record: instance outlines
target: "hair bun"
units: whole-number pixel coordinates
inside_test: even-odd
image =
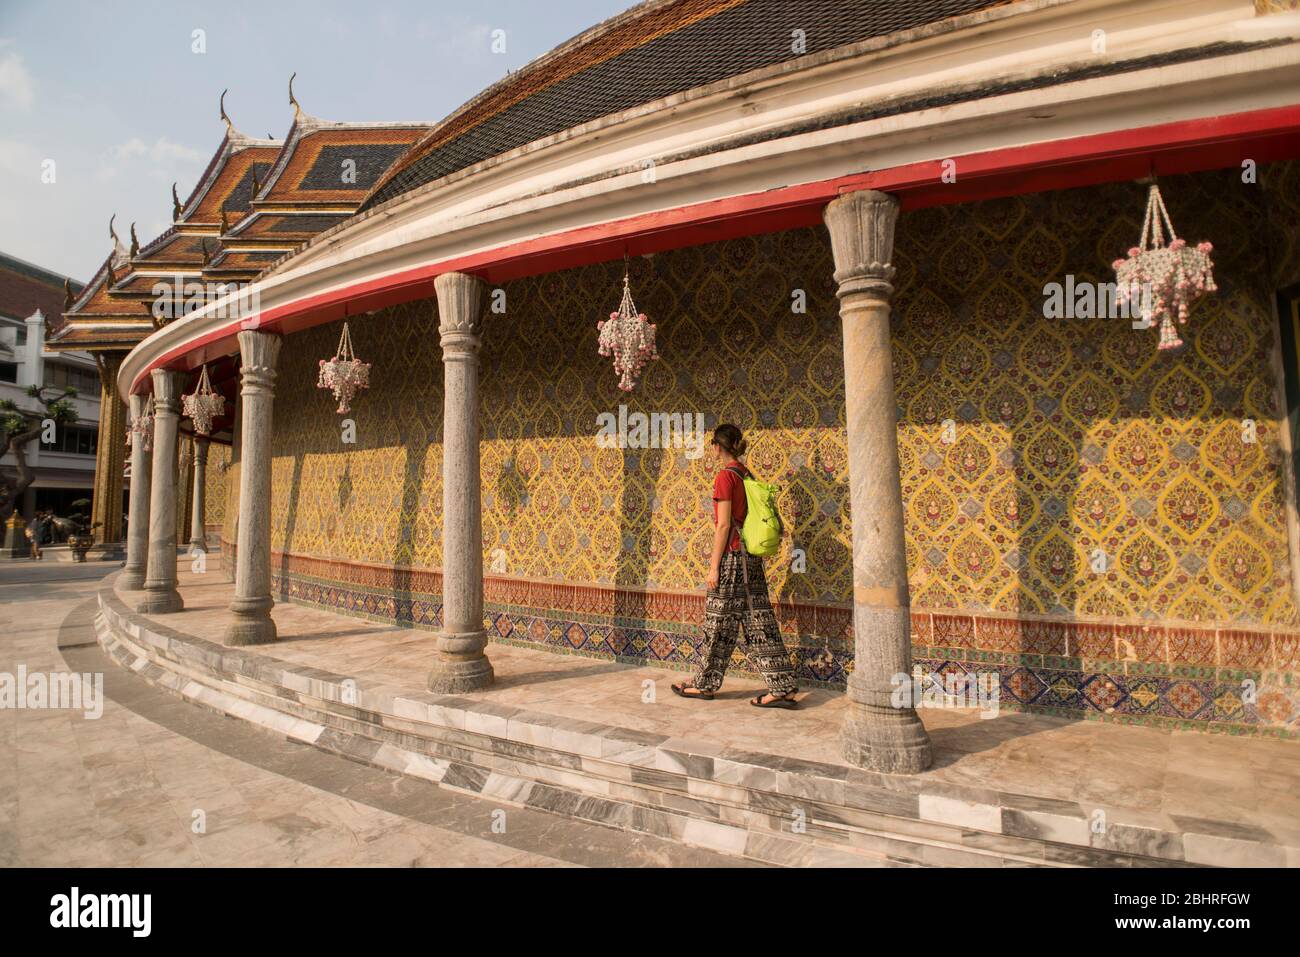
[[[737,457],[743,454],[747,445],[739,428],[732,424],[726,423],[718,426],[714,431],[714,442],[730,454]]]

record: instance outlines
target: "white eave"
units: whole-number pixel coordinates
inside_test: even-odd
[[[549,137],[455,173],[338,225],[268,271],[254,286],[262,311],[408,270],[553,234],[684,206],[946,157],[1300,103],[1300,13],[1257,17],[1249,0],[1029,0],[967,17],[924,28],[795,61],[677,95]],[[997,89],[1012,83],[1228,43],[1257,45],[1243,51],[1094,75],[1010,93],[956,98],[947,104],[821,127],[809,121],[956,90]],[[147,365],[223,326],[222,303],[215,303],[150,335],[126,357],[119,380],[124,396]],[[1105,24],[1106,52],[1093,51],[1093,30]],[[654,163],[653,183],[642,177],[648,160]]]

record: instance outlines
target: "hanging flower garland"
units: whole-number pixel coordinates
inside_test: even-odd
[[[150,411],[134,418],[127,432],[127,445],[131,446],[136,441],[140,441],[142,450],[147,452],[152,451],[152,443],[154,427],[154,415],[151,409]]]
[[[1190,306],[1203,295],[1217,289],[1212,272],[1211,243],[1205,241],[1192,248],[1176,235],[1158,186],[1153,182],[1149,190],[1146,212],[1139,245],[1131,248],[1126,259],[1116,259],[1113,264],[1117,276],[1118,296],[1121,302],[1140,303],[1143,318],[1148,325],[1159,322],[1159,350],[1167,350],[1182,346],[1175,323],[1182,324],[1186,322]],[[1165,244],[1165,231],[1170,242]]]
[[[620,375],[619,389],[631,392],[636,384],[636,379],[648,361],[658,359],[655,341],[656,335],[656,325],[648,322],[646,315],[638,312],[630,292],[629,276],[625,262],[625,271],[622,300],[618,310],[611,313],[609,319],[598,322],[599,338],[599,355],[614,357],[613,370]]]
[[[345,320],[336,356],[329,360],[320,360],[318,388],[329,389],[339,402],[337,413],[342,414],[350,413],[350,402],[360,390],[368,388],[371,364],[357,359],[353,351],[348,324]]]
[[[201,375],[195,393],[182,396],[182,413],[193,421],[195,434],[202,436],[210,435],[213,420],[223,413],[225,404],[224,396],[212,388],[205,363],[202,368]]]

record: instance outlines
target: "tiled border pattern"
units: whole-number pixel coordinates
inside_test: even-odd
[[[1021,620],[916,610],[912,616],[914,663],[926,672],[951,677],[990,671],[998,672],[1002,707],[1063,717],[1107,720],[1165,728],[1300,739],[1300,675],[1297,671],[1297,635],[1174,626]],[[643,592],[485,576],[485,622],[495,641],[545,648],[549,651],[688,670],[698,661],[703,597],[689,594]],[[441,574],[434,570],[396,569],[296,556],[275,555],[276,597],[335,610],[348,615],[432,630],[441,627]],[[803,644],[789,641],[803,685],[843,687],[853,659],[851,611],[823,606],[798,606],[777,611],[788,640],[803,634]],[[750,674],[746,661],[738,657],[733,667]]]

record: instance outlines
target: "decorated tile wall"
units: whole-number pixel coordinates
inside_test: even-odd
[[[1136,331],[1123,319],[1043,319],[1043,284],[1073,275],[1076,282],[1110,280],[1109,261],[1135,241],[1145,194],[1137,184],[1075,190],[915,213],[900,224],[896,381],[901,409],[900,456],[909,518],[909,576],[915,606],[1092,619],[1137,618],[1295,626],[1272,364],[1272,282],[1253,234],[1263,195],[1230,172],[1167,180],[1163,189],[1176,226],[1189,241],[1213,240],[1219,291],[1196,306],[1181,350],[1163,354],[1155,350],[1156,330]]]
[[[224,526],[227,501],[227,475],[231,462],[231,450],[229,445],[212,442],[209,447],[208,458],[205,474],[205,514],[204,519],[207,526]]]
[[[1136,241],[1145,196],[1141,185],[1124,184],[905,213],[899,221],[894,347],[912,606],[928,622],[955,613],[971,623],[942,640],[914,633],[919,658],[936,667],[998,654],[1022,660],[1058,707],[1094,708],[1114,692],[1086,694],[1084,679],[1143,666],[1175,679],[1179,668],[1293,670],[1297,611],[1292,598],[1273,375],[1270,296],[1281,267],[1266,258],[1260,235],[1294,241],[1268,217],[1267,190],[1295,193],[1296,166],[1264,168],[1261,184],[1246,188],[1236,171],[1166,179],[1161,185],[1181,235],[1214,241],[1219,293],[1196,307],[1178,353],[1157,353],[1155,330],[1135,331],[1122,319],[1044,319],[1045,283],[1113,279],[1109,263]],[[484,558],[492,625],[499,638],[686,665],[695,648],[691,598],[665,622],[646,610],[654,595],[699,594],[708,546],[709,466],[680,449],[601,449],[595,439],[600,412],[702,413],[706,428],[732,420],[751,433],[751,467],[784,485],[780,505],[793,535],[769,565],[772,590],[807,679],[840,682],[851,659],[849,536],[840,337],[825,230],[806,229],[637,258],[631,264],[636,303],[658,323],[661,356],[631,395],[618,392],[609,360],[596,356],[596,321],[618,305],[622,262],[588,267],[507,283],[502,313],[488,315],[482,353]],[[315,599],[339,607],[374,588],[373,600],[410,593],[412,581],[441,565],[441,361],[434,304],[428,299],[350,320],[357,353],[373,363],[373,388],[354,403],[355,443],[348,444],[329,396],[315,387],[317,360],[334,354],[338,324],[295,335],[282,355],[276,409],[272,539],[285,589],[316,587]],[[357,562],[377,567],[386,584],[352,582],[343,570]],[[1057,672],[1076,676],[1074,705],[1049,688]],[[1261,720],[1214,719],[1244,726],[1292,721],[1283,707]],[[1176,686],[1167,683],[1144,716],[1160,716]],[[332,560],[315,575],[291,571],[299,560]],[[1188,703],[1169,720],[1212,720]],[[1054,622],[1065,645],[1039,648]]]

